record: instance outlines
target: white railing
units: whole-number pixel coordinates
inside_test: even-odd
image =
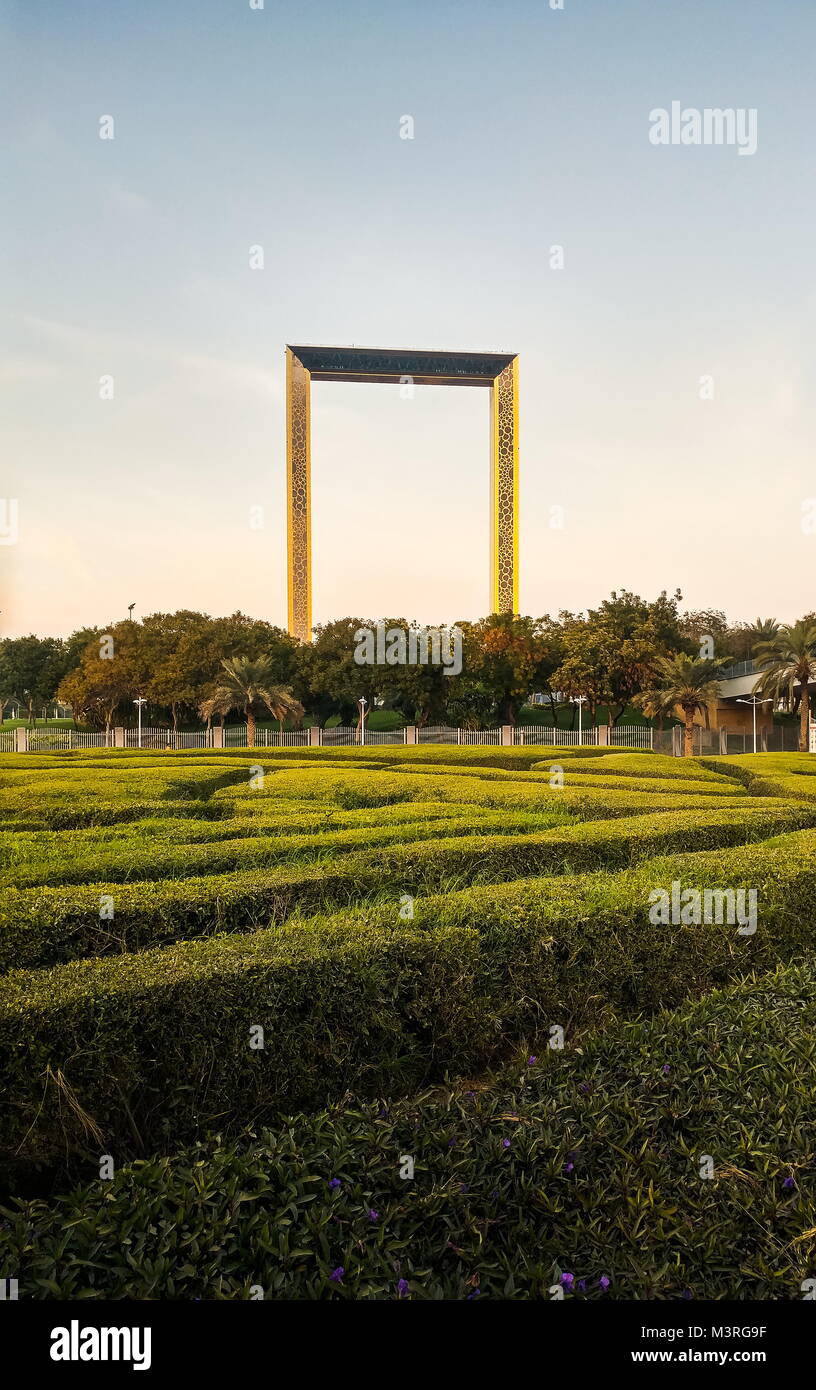
[[[326,728],[321,731],[321,743],[326,746],[333,746],[354,745],[360,743],[360,734],[358,728],[345,726],[335,726],[330,728]]]
[[[170,728],[150,727],[143,726],[140,731],[137,727],[124,729],[125,747],[130,748],[155,749],[165,749],[174,747],[173,741],[176,736]]]
[[[106,747],[114,745],[114,736],[112,730],[107,733],[103,732],[87,732],[70,730],[70,748]]]
[[[364,742],[365,746],[388,745],[404,745],[407,737],[405,729],[391,730],[386,731],[365,729],[362,740],[359,727],[343,726],[333,726],[319,731],[320,742],[324,746],[342,746],[355,745],[359,746]]]
[[[654,730],[649,726],[633,726],[612,727],[609,732],[609,744],[613,745],[646,749],[652,749],[654,741]]]
[[[256,728],[255,735],[255,747],[275,747],[304,746],[310,742],[309,729],[282,732],[266,728]],[[226,726],[224,730],[224,747],[247,747],[247,725],[239,726]],[[210,734],[210,747],[213,740]]]
[[[514,731],[514,741],[515,745],[535,746],[548,746],[598,745],[598,731],[594,728],[583,728],[579,737],[579,731],[545,726],[527,726],[525,727],[516,727]]]
[[[71,747],[71,730],[59,728],[53,729],[43,728],[27,729],[28,751],[57,751],[66,750]]]
[[[116,746],[116,735],[113,729],[105,733],[46,726],[24,730],[23,746],[29,751],[41,752]],[[322,746],[361,746],[360,729],[352,726],[337,726],[313,731],[308,729],[281,731],[268,728],[256,728],[255,747],[262,748],[310,746],[313,738]],[[174,732],[171,728],[143,727],[140,734],[138,728],[125,728],[118,736],[126,748],[164,751],[181,749],[212,748],[215,743],[214,730]],[[541,725],[516,727],[512,735],[513,745],[533,747],[598,746],[599,729],[591,727],[573,730]],[[416,727],[416,744],[448,744],[464,746],[502,745],[502,729],[473,730],[446,726]],[[650,726],[623,726],[609,731],[609,746],[654,749],[655,733]],[[408,730],[366,730],[364,737],[365,746],[404,745],[408,742]],[[231,725],[224,728],[223,747],[228,748],[247,748],[247,725]],[[0,730],[0,752],[14,752],[18,749],[17,730]],[[706,739],[715,741],[720,736],[696,730],[695,752],[708,751]]]
[[[417,743],[449,744],[464,745],[500,745],[502,734],[500,728],[485,730],[475,730],[443,726],[426,726],[417,728],[416,739]]]

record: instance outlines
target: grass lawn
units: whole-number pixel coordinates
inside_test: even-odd
[[[812,907],[816,885],[816,760],[801,754],[679,760],[644,751],[429,746],[148,752],[132,749],[0,756],[0,1271],[13,1270],[23,1297],[247,1298],[259,1284],[270,1298],[546,1299],[560,1282],[569,1299],[801,1299],[801,1281],[816,1274],[813,1106],[816,1099],[816,985]],[[693,895],[685,916],[655,920],[653,902],[673,889]],[[115,1177],[99,1181],[102,1154],[114,1156]],[[719,908],[695,919],[693,894]]]

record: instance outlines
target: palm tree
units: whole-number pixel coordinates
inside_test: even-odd
[[[758,617],[748,627],[747,631],[750,638],[752,651],[758,644],[775,639],[780,629],[780,624],[773,618],[763,619]]]
[[[274,665],[271,659],[263,656],[256,659],[239,656],[221,662],[224,673],[212,694],[200,704],[199,711],[202,717],[209,720],[216,714],[222,716],[234,709],[242,710],[247,720],[247,747],[255,747],[256,716],[265,706],[281,724],[286,717],[303,718],[303,707],[290,690],[275,683],[274,676]]]
[[[816,680],[816,624],[809,617],[793,624],[781,626],[775,636],[758,644],[755,650],[755,658],[762,669],[753,693],[768,695],[785,704],[790,708],[795,708],[798,699],[800,716],[799,752],[808,752],[809,741],[810,700],[808,686],[809,681]],[[798,696],[794,689],[797,684],[799,688]]]
[[[695,712],[702,711],[708,718],[708,707],[718,699],[719,683],[715,676],[715,663],[695,660],[684,653],[657,659],[655,671],[656,687],[642,695],[641,703],[648,714],[663,719],[677,707],[683,710],[684,724],[684,756],[693,756],[693,719]]]

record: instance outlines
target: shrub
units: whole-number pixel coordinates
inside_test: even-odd
[[[293,922],[275,930],[183,943],[134,955],[81,961],[47,970],[18,971],[0,981],[0,1079],[6,1099],[0,1144],[4,1153],[45,1159],[90,1142],[80,1117],[87,1114],[117,1152],[132,1152],[135,1133],[146,1148],[223,1123],[257,1122],[279,1111],[318,1104],[350,1088],[367,1095],[401,1090],[449,1067],[467,1071],[501,1055],[509,1042],[553,1023],[600,1022],[613,1011],[655,1009],[803,951],[812,939],[809,908],[816,883],[816,831],[806,831],[726,854],[680,855],[640,866],[627,875],[507,885],[427,900],[410,925],[399,922],[396,905],[321,920]],[[760,925],[754,936],[738,937],[733,926],[655,927],[648,921],[648,888],[678,877],[689,882],[757,886],[761,891]],[[258,1022],[266,1028],[266,1050],[250,1051],[249,1028]]]
[[[451,1086],[387,1105],[350,1103],[224,1143],[215,1136],[170,1156],[119,1166],[111,1182],[90,1181],[62,1198],[15,1203],[0,1212],[0,1266],[18,1274],[21,1298],[242,1299],[259,1283],[269,1299],[396,1299],[401,1276],[411,1299],[547,1299],[568,1272],[567,1299],[798,1300],[816,1259],[811,1120],[816,1099],[816,973],[812,965],[785,968],[640,1024],[620,1024],[576,1050],[551,1051],[544,1040],[532,1067],[523,1058],[499,1077]],[[708,1182],[698,1178],[698,1154],[711,1153],[716,1173]],[[414,1155],[414,1181],[400,1180],[400,1154]],[[339,1265],[346,1271],[341,1285],[329,1278]]]

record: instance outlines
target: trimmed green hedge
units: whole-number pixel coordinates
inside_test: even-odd
[[[816,875],[816,831],[806,831],[726,854],[698,854],[653,861],[625,875],[525,884],[444,896],[424,903],[410,925],[399,921],[397,901],[387,908],[315,921],[294,922],[276,930],[183,943],[135,955],[80,961],[50,970],[18,971],[0,981],[0,1150],[8,1157],[49,1159],[90,1142],[82,1117],[88,1115],[119,1154],[183,1139],[202,1127],[256,1121],[281,1110],[315,1106],[350,1087],[365,1094],[399,1091],[449,1067],[462,1071],[483,1065],[516,1039],[548,1025],[599,1021],[612,1010],[636,1012],[678,1002],[752,968],[766,968],[813,945],[812,906]],[[759,930],[742,938],[733,926],[655,927],[648,920],[648,888],[669,885],[676,876],[686,884],[748,885],[760,891]],[[249,1028],[257,1022],[267,1029],[264,1052],[249,1049]]]
[[[801,1300],[803,1281],[816,1275],[816,1219],[812,1127],[816,1098],[816,969],[811,965],[784,969],[638,1025],[619,1025],[576,1050],[549,1051],[547,1041],[500,1076],[388,1104],[348,1104],[225,1143],[213,1138],[168,1157],[122,1165],[110,1182],[97,1180],[98,1162],[90,1159],[80,1187],[62,1198],[14,1203],[0,1213],[0,1269],[18,1278],[21,1299],[248,1299],[258,1284],[268,1299],[549,1300],[560,1282],[568,1299]],[[414,1179],[399,1178],[402,1154],[414,1157]],[[700,1154],[713,1156],[714,1177],[699,1177]]]
[[[148,879],[176,879],[180,877],[226,873],[263,868],[284,861],[294,865],[320,858],[329,859],[346,853],[404,843],[418,843],[431,838],[469,835],[478,830],[481,834],[511,836],[568,822],[568,809],[556,804],[544,811],[526,815],[478,809],[465,820],[452,814],[440,820],[404,818],[402,823],[333,828],[323,819],[311,832],[298,834],[290,818],[286,833],[274,832],[270,825],[245,823],[236,836],[235,823],[215,823],[204,843],[145,841],[143,822],[137,838],[90,845],[71,840],[69,857],[65,857],[65,841],[38,846],[39,852],[17,857],[0,873],[0,882],[23,888],[38,885],[81,884],[100,880],[108,884]]]
[[[257,927],[284,921],[296,908],[309,913],[358,901],[370,895],[439,892],[474,882],[496,882],[532,874],[574,873],[598,868],[619,869],[661,852],[687,852],[701,847],[737,845],[814,823],[816,813],[797,802],[777,807],[754,802],[750,819],[740,809],[726,808],[583,823],[529,834],[472,835],[464,825],[460,836],[447,835],[327,858],[317,863],[289,864],[228,874],[217,870],[238,857],[241,844],[209,847],[204,857],[213,876],[166,878],[139,883],[112,882],[5,890],[0,911],[0,971],[70,960],[82,955],[140,949],[186,936],[207,934],[238,926]],[[180,873],[196,861],[192,848],[167,850],[163,867],[174,861]],[[101,896],[113,899],[114,918],[100,920]]]

